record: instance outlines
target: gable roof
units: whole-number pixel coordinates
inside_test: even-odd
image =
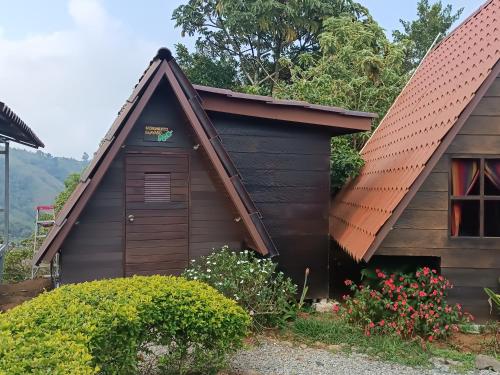
[[[335,197],[331,205],[330,220],[330,232],[335,241],[356,260],[368,261],[453,139],[474,108],[500,71],[500,0],[490,0],[466,20],[427,55],[360,153],[366,162],[359,176],[345,186]]]
[[[43,260],[51,260],[59,249],[111,164],[143,110],[161,81],[166,79],[171,86],[187,119],[211,162],[221,179],[226,190],[237,210],[250,236],[253,243],[249,245],[262,254],[277,255],[277,250],[262,221],[262,217],[254,205],[239,176],[237,170],[223,146],[212,123],[204,109],[199,95],[177,64],[168,49],[162,48],[158,53],[140,79],[129,98],[121,109],[116,119],[107,133],[93,159],[90,164],[82,174],[79,184],[59,213],[54,226],[45,239],[34,259],[34,263],[38,264]],[[350,131],[362,131],[371,120],[370,115],[360,114],[365,120],[359,124],[359,128]],[[342,124],[337,125],[341,128]]]
[[[337,135],[370,130],[372,119],[378,116],[372,113],[347,110],[342,108],[311,104],[303,101],[278,99],[268,96],[254,95],[236,92],[231,90],[197,85],[193,85],[203,100],[203,106],[206,111],[228,113],[238,115],[249,116],[310,125],[329,128],[332,135]]]
[[[44,147],[43,143],[29,127],[4,103],[0,101],[0,136],[9,140],[35,148]]]

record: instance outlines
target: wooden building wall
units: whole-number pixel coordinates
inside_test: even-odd
[[[194,258],[211,253],[213,248],[218,248],[226,244],[237,249],[242,248],[246,232],[241,222],[235,223],[234,218],[238,216],[218,177],[201,149],[192,150],[196,142],[170,88],[165,84],[160,86],[136,124],[119,156],[113,163],[79,220],[79,224],[72,229],[62,248],[61,254],[61,282],[65,283],[124,276],[124,263],[130,260],[124,252],[125,244],[125,222],[126,218],[125,205],[124,171],[125,159],[128,152],[141,151],[157,153],[166,151],[189,154],[190,180],[189,221],[189,258]],[[144,127],[146,125],[167,126],[174,130],[174,135],[165,143],[143,141]],[[143,265],[135,265],[135,269],[142,273],[150,273],[161,272],[161,264],[154,259],[148,260],[146,256],[142,261]],[[163,232],[157,231],[160,237]]]
[[[480,102],[410,203],[378,249],[375,255],[430,256],[437,256],[441,258],[441,272],[452,281],[455,286],[450,295],[452,301],[462,303],[465,309],[482,318],[489,318],[489,307],[483,288],[488,287],[498,290],[500,273],[500,238],[450,238],[448,226],[450,157],[461,155],[473,157],[486,156],[500,156],[500,77],[498,77]]]
[[[133,269],[148,273],[162,272],[161,264],[154,259],[127,257],[123,250],[125,246],[125,159],[128,152],[177,152],[189,155],[189,258],[196,258],[226,244],[235,249],[243,249],[248,236],[242,222],[234,222],[238,215],[215,172],[201,149],[194,150],[193,146],[197,144],[170,88],[165,84],[158,89],[129,136],[124,147],[91,200],[63,245],[61,259],[62,283],[73,282],[124,275],[124,265],[134,261]],[[291,125],[259,119],[211,114],[214,123],[229,154],[239,170],[244,184],[263,216],[263,221],[281,253],[277,260],[281,268],[301,286],[306,266],[310,269],[310,297],[326,297],[328,293],[328,239],[330,135],[323,130],[295,124]],[[143,141],[145,124],[156,126],[167,126],[175,132],[166,143]]]
[[[263,217],[263,221],[277,247],[280,254],[276,259],[284,272],[292,277],[298,285],[303,285],[305,268],[310,268],[309,287],[309,298],[324,298],[328,296],[329,213],[330,185],[330,135],[324,130],[293,124],[284,124],[256,118],[238,118],[221,114],[210,114],[225,147],[240,173],[243,183]]]

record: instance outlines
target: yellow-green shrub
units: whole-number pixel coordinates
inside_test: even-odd
[[[142,277],[137,277],[98,281],[64,286],[40,296],[15,308],[0,316],[0,373],[9,374],[126,374],[136,372],[139,350],[147,350],[146,344],[163,345],[167,348],[166,360],[162,361],[163,365],[179,374],[198,369],[200,360],[206,374],[214,371],[224,360],[226,355],[240,345],[250,323],[248,315],[234,302],[226,298],[206,284],[181,278],[160,276]]]

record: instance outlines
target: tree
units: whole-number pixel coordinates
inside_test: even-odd
[[[226,57],[219,57],[211,58],[198,51],[191,54],[183,44],[176,44],[176,59],[179,64],[192,83],[201,85],[232,89],[240,84],[238,77],[237,66],[237,62],[233,59]]]
[[[334,106],[363,111],[376,112],[380,118],[384,115],[407,80],[403,65],[405,52],[403,44],[391,43],[386,37],[382,28],[375,21],[361,22],[349,17],[344,17],[331,18],[325,22],[325,30],[320,37],[320,41],[322,54],[320,58],[315,58],[309,54],[302,54],[298,63],[294,64],[289,60],[291,75],[290,82],[280,82],[276,89],[276,94],[280,97],[307,101],[313,103]],[[363,143],[357,143],[357,148],[361,147]]]
[[[404,69],[404,45],[392,43],[388,40],[382,28],[374,21],[361,22],[352,17],[343,16],[325,20],[325,30],[319,37],[322,56],[317,58],[310,54],[302,54],[295,65],[289,61],[291,75],[290,82],[279,82],[276,88],[276,95],[280,97],[307,101],[313,103],[378,113],[380,119],[386,112],[404,85],[408,77]],[[347,179],[356,175],[363,164],[358,152],[368,137],[368,133],[332,139],[332,188],[336,189],[342,186]]]
[[[187,4],[179,6],[171,16],[176,22],[176,26],[181,27],[183,35],[198,36],[196,45],[198,54],[202,54],[210,59],[217,58],[238,63],[238,71],[244,84],[255,87],[262,92],[271,93],[275,81],[279,78],[282,66],[280,62],[283,57],[294,61],[303,53],[317,52],[319,48],[318,37],[323,30],[323,21],[329,17],[347,14],[358,19],[369,18],[368,10],[352,0],[189,0]]]
[[[71,173],[64,182],[65,188],[61,193],[59,193],[55,199],[55,210],[57,214],[60,211],[78,184],[80,179],[80,173]]]
[[[442,39],[455,21],[458,20],[463,11],[463,7],[454,12],[451,4],[444,6],[440,0],[430,5],[428,0],[419,0],[417,7],[417,19],[412,21],[399,20],[403,27],[403,31],[397,30],[393,31],[393,37],[395,42],[401,42],[405,41],[410,42],[408,46],[405,58],[405,70],[410,71],[416,68],[430,47],[435,38],[439,35],[438,41]]]
[[[89,156],[85,151],[82,156],[82,161],[87,162],[88,162],[89,158]]]

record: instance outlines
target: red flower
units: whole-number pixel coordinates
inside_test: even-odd
[[[420,291],[419,294],[420,297],[424,297],[428,295],[424,292],[424,291]]]
[[[344,282],[345,285],[347,286],[351,286],[353,284],[352,280],[346,279]]]

